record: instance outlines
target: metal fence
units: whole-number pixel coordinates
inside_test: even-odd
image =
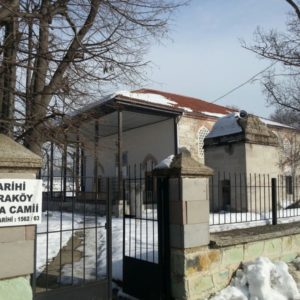
[[[287,219],[281,222],[294,221],[300,218],[300,176],[281,176],[283,175],[274,176],[267,174],[242,174],[218,173],[210,179],[209,183],[210,203],[210,225],[215,225],[256,222],[258,226],[260,224],[276,223],[278,219]]]
[[[35,299],[50,299],[48,295],[55,291],[54,299],[64,299],[65,295],[74,291],[74,287],[81,288],[76,290],[77,295],[91,295],[93,300],[95,290],[103,297],[94,299],[110,299],[111,287],[111,225],[112,205],[110,192],[112,184],[111,179],[103,178],[101,182],[95,182],[98,187],[90,192],[84,192],[82,183],[76,184],[76,178],[71,176],[59,177],[51,177],[43,176],[43,222],[36,227],[35,268],[32,282]],[[93,179],[84,177],[85,182]],[[60,297],[57,291],[61,291]]]

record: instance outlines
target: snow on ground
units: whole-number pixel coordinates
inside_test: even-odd
[[[210,213],[210,231],[213,232],[226,231],[234,229],[240,229],[259,226],[267,225],[272,223],[272,212],[266,212],[261,214],[252,212],[243,213],[237,212],[228,212],[222,211],[218,213]],[[278,220],[278,224],[296,222],[300,221],[300,208],[295,208],[293,209],[279,209],[277,212]]]
[[[262,257],[258,257],[254,262],[250,262],[243,265],[243,269],[239,269],[236,273],[236,275],[231,282],[229,286],[224,289],[215,296],[209,299],[214,300],[245,300],[249,299],[258,300],[295,300],[300,299],[300,294],[295,281],[288,271],[288,266],[283,262],[271,262],[268,258]]]
[[[92,280],[98,278],[106,276],[106,228],[105,230],[106,217],[86,216],[84,223],[83,215],[74,213],[73,218],[71,213],[51,212],[43,215],[42,224],[38,225],[37,252],[37,272],[41,273],[45,267],[47,262],[47,250],[48,252],[48,263],[52,261],[58,254],[60,249],[64,247],[76,231],[84,232],[85,236],[85,242],[80,247],[76,249],[82,252],[82,256],[80,260],[71,264],[66,264],[62,270],[62,283],[69,284],[72,280],[72,272],[74,277],[73,283],[79,282],[84,278],[87,280]],[[158,239],[157,222],[150,220],[146,221],[142,220],[127,219],[126,224],[126,246],[125,250],[127,256],[135,257],[152,262],[158,262]],[[113,279],[122,280],[123,274],[123,267],[122,263],[123,259],[123,219],[119,218],[112,218],[112,235]],[[151,218],[155,220],[156,216],[155,212],[150,209],[147,212],[147,218]],[[47,236],[45,233],[47,230],[47,218],[49,231],[48,240],[48,248],[47,245]],[[60,229],[65,230],[61,235]],[[84,241],[82,236],[82,242]]]
[[[76,215],[76,219],[75,217],[72,223],[72,215],[73,214],[62,212],[53,211],[48,213],[43,213],[42,219],[42,223],[37,226],[37,256],[36,268],[38,273],[42,272],[46,265],[47,261],[47,251],[48,253],[48,261],[50,261],[55,257],[56,257],[62,247],[64,247],[72,236],[72,224],[73,222],[73,228],[81,228],[82,218],[80,215]],[[49,231],[48,238],[45,232]],[[61,230],[65,230],[61,233],[60,232]]]
[[[86,241],[76,250],[82,251],[82,256],[80,260],[71,264],[65,265],[62,270],[62,283],[70,283],[72,272],[74,276],[74,283],[83,279],[91,280],[102,277],[106,275],[106,231],[105,227],[106,217],[86,216],[84,221],[83,215],[77,213],[73,214],[65,212],[61,213],[56,211],[43,214],[42,224],[38,225],[37,250],[37,272],[41,273],[45,267],[47,262],[47,251],[48,253],[48,263],[57,256],[61,248],[65,246],[72,236],[76,231],[85,232]],[[147,218],[151,218],[154,220],[142,220],[126,219],[126,255],[153,262],[158,262],[158,256],[157,234],[156,210],[148,210],[147,211]],[[211,225],[214,220],[215,225],[210,226],[210,232],[223,231],[240,228],[246,228],[268,224],[270,223],[271,214],[267,214],[261,215],[253,213],[234,213],[225,212],[217,214],[211,214],[210,219]],[[122,280],[123,272],[122,268],[123,252],[123,219],[119,218],[112,218],[112,237],[113,279]],[[300,221],[300,216],[278,219],[278,223],[282,223]],[[298,209],[289,209],[282,212],[285,216],[294,215],[298,214]],[[230,287],[233,293],[241,293],[233,288],[235,287]],[[47,248],[47,225],[49,231]],[[265,262],[260,262],[261,265],[268,264]],[[240,223],[229,224],[233,222],[238,222]],[[65,231],[60,232],[61,229]]]

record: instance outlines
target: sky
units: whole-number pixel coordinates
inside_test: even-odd
[[[153,44],[147,57],[152,62],[146,71],[149,81],[145,87],[157,89],[198,98],[211,102],[247,80],[268,66],[271,62],[259,59],[255,54],[241,47],[240,38],[251,44],[254,38],[253,33],[258,26],[268,29],[274,28],[284,30],[287,14],[290,8],[285,0],[192,0],[188,6],[180,8],[173,17],[170,27],[169,39],[163,41],[163,44]],[[246,85],[233,93],[216,102],[221,105],[234,105],[251,113],[267,118],[275,108],[267,105],[259,81]]]

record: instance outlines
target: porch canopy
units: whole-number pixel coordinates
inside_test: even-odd
[[[65,140],[68,144],[77,143],[79,138],[81,142],[88,144],[94,143],[96,139],[118,134],[120,135],[124,132],[170,119],[182,114],[183,110],[179,108],[163,105],[159,103],[136,101],[132,98],[117,94],[118,95],[111,95],[87,106],[72,114],[68,117],[64,124],[64,128]]]

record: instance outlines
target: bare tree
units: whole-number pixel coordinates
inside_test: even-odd
[[[295,177],[295,175],[299,174],[300,160],[300,148],[299,137],[297,133],[291,131],[280,137],[279,136],[280,154],[280,158],[279,165],[282,170],[283,174],[289,175],[293,177]]]
[[[274,29],[268,31],[258,28],[255,33],[255,40],[254,45],[249,45],[244,42],[242,44],[243,47],[254,52],[261,58],[266,59],[272,62],[270,70],[263,76],[262,81],[263,87],[267,97],[267,101],[271,104],[289,111],[300,112],[300,50],[300,2],[297,0],[285,0],[291,9],[291,13],[288,16],[286,32],[279,32],[278,30]]]
[[[48,139],[47,135],[54,123],[72,109],[77,108],[80,104],[97,99],[104,90],[106,83],[132,83],[143,79],[144,55],[153,41],[165,37],[168,29],[167,25],[172,11],[187,1],[181,0],[23,0],[16,1],[0,0],[0,126],[0,130],[8,134],[14,132],[16,139],[23,140],[24,145],[36,153],[41,154],[41,145]]]
[[[295,128],[300,129],[300,115],[297,111],[284,108],[276,108],[275,112],[270,115],[270,119],[277,122],[291,126]]]

